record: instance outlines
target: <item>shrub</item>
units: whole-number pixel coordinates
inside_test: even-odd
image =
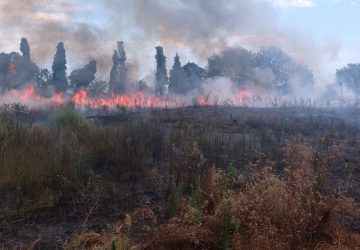
[[[58,129],[62,129],[70,131],[76,131],[89,128],[91,126],[90,122],[80,115],[80,113],[71,105],[69,105],[58,111],[54,114],[50,122],[51,126]]]
[[[144,249],[177,249],[179,245],[185,249],[211,249],[215,248],[230,249],[312,249],[318,247],[332,249],[352,249],[360,244],[359,234],[350,232],[338,219],[345,215],[356,221],[359,217],[359,209],[353,200],[338,194],[333,194],[328,191],[325,193],[318,189],[317,181],[320,167],[322,176],[326,177],[326,171],[336,160],[339,147],[321,153],[321,161],[315,162],[313,157],[318,157],[319,152],[300,136],[286,142],[283,149],[286,163],[284,176],[273,171],[274,163],[268,160],[252,165],[256,171],[242,189],[235,191],[231,189],[234,177],[212,167],[202,183],[202,191],[205,205],[201,215],[202,221],[198,223],[199,210],[192,205],[192,198],[187,206],[183,207],[182,211],[166,225],[161,228],[152,238],[144,244]],[[339,235],[335,239],[334,235]]]

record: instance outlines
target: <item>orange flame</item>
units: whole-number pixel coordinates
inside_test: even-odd
[[[87,90],[83,89],[72,95],[72,100],[76,107],[83,107],[98,108],[105,107],[109,108],[124,107],[128,108],[135,107],[146,107],[148,108],[155,107],[159,108],[184,107],[195,103],[189,103],[189,97],[187,102],[182,100],[180,96],[162,97],[148,95],[141,92],[120,94],[121,95],[114,95],[103,97],[94,97],[90,95]],[[18,99],[24,104],[32,106],[37,106],[53,104],[61,105],[66,102],[62,92],[57,92],[49,98],[41,96],[37,91],[35,85],[30,85],[22,90],[12,90],[7,92],[2,95],[2,101],[9,102],[13,101],[14,99]],[[231,97],[227,99],[228,103],[235,105],[244,105],[248,100],[247,91],[243,90],[237,92]],[[212,104],[210,96],[201,95],[193,99],[196,104],[203,106],[217,105],[217,98]]]
[[[29,86],[21,91],[20,94],[20,100],[25,102],[30,99],[33,98],[34,98],[38,99],[39,97],[34,94],[35,90],[35,87],[32,85]]]
[[[236,103],[240,103],[241,104],[245,103],[247,98],[248,98],[246,93],[247,92],[243,90],[239,90],[236,94],[235,99],[236,97]]]
[[[18,90],[14,93],[14,91],[10,93],[11,92],[7,93],[15,97],[18,96],[18,97],[22,103],[26,104],[35,105],[43,105],[56,104],[60,105],[65,103],[64,99],[63,98],[63,94],[60,92],[55,93],[54,95],[48,98],[42,96],[38,94],[34,85],[30,85],[24,89]]]
[[[207,97],[206,97],[203,95],[202,95],[198,97],[198,103],[200,106],[204,106],[208,105],[208,101]]]
[[[11,62],[8,66],[8,70],[9,74],[16,74],[16,64],[12,63]]]
[[[159,97],[155,96],[147,95],[141,92],[132,93],[128,93],[117,95],[114,94],[110,97],[93,97],[89,96],[88,91],[83,89],[73,95],[72,100],[75,105],[79,107],[85,107],[85,106],[93,108],[108,107],[106,108],[125,107],[129,108],[132,107],[182,107],[187,105],[191,105],[191,103],[184,103],[180,97],[176,96],[171,97],[171,100],[167,97]],[[237,105],[241,105],[245,103],[247,99],[246,91],[239,91],[234,96],[229,98],[233,104]],[[196,98],[196,103],[201,106],[216,105],[217,103],[212,104],[209,100],[209,96],[201,95]]]
[[[179,103],[178,99],[171,100],[166,97],[161,97],[147,96],[146,97],[144,93],[140,92],[129,94],[113,95],[109,98],[105,98],[103,97],[97,98],[89,96],[87,90],[83,89],[73,95],[72,100],[76,106],[88,106],[93,108],[108,107],[108,108],[121,107],[168,107],[178,105]]]

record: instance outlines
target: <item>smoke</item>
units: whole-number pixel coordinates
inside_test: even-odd
[[[202,85],[203,85],[203,89],[205,94],[210,98],[209,103],[212,103],[218,101],[219,104],[223,104],[225,102],[230,98],[234,96],[234,92],[236,92],[236,88],[235,88],[233,83],[229,78],[225,77],[214,77],[216,78],[211,78],[204,81]]]
[[[1,13],[0,18],[0,47],[13,51],[21,37],[27,37],[31,45],[32,59],[44,66],[51,66],[56,44],[60,41],[64,42],[70,64],[68,68],[68,75],[74,69],[82,67],[91,60],[96,60],[98,68],[97,78],[108,80],[111,67],[111,56],[117,40],[125,40],[129,60],[132,64],[137,65],[139,69],[137,78],[144,78],[154,71],[154,46],[163,45],[167,58],[172,58],[177,51],[182,57],[183,62],[192,61],[204,65],[208,56],[215,52],[219,53],[226,47],[240,46],[255,50],[262,46],[271,45],[279,46],[302,63],[309,65],[315,72],[316,79],[320,82],[330,82],[331,78],[323,65],[327,65],[330,60],[336,60],[341,44],[338,40],[328,39],[324,44],[320,44],[307,34],[300,33],[294,30],[280,27],[277,22],[277,14],[269,0],[176,0],[172,1],[160,0],[136,0],[132,1],[124,0],[82,1],[58,0],[51,1],[41,0],[2,0],[0,4]],[[281,1],[281,5],[288,4],[288,1]],[[290,6],[299,1],[291,1]]]
[[[0,96],[0,105],[4,104],[15,103],[21,103],[33,108],[37,108],[44,107],[51,105],[56,105],[63,104],[70,99],[66,96],[59,93],[51,96],[52,97],[47,97],[39,95],[35,86],[29,83],[27,86],[21,89],[10,89],[3,92]]]
[[[224,48],[241,46],[249,49],[256,50],[262,46],[275,45],[282,48],[293,57],[300,62],[308,65],[314,70],[315,78],[322,84],[331,82],[333,73],[326,69],[329,62],[337,59],[341,44],[338,40],[329,38],[323,44],[318,42],[310,35],[288,28],[279,27],[277,15],[270,1],[264,0],[228,0],[224,1],[212,0],[178,0],[174,1],[158,0],[137,0],[133,1],[119,0],[105,0],[109,9],[109,15],[114,24],[113,31],[124,30],[137,30],[130,35],[132,39],[139,40],[143,39],[152,40],[162,45],[165,49],[167,57],[173,57],[177,51],[187,61],[194,61],[204,65],[209,54],[221,52]],[[281,5],[300,3],[297,1],[289,2],[281,1]],[[146,43],[141,48],[152,51],[153,47],[148,47]],[[139,55],[140,62],[145,60]],[[146,59],[142,64],[149,64]],[[190,48],[191,54],[187,53]]]
[[[40,0],[1,0],[0,5],[1,12],[0,19],[0,36],[5,39],[0,39],[0,47],[6,50],[11,51],[18,47],[18,42],[22,36],[28,38],[31,48],[32,59],[43,66],[47,66],[51,65],[56,46],[60,40],[64,43],[68,54],[68,58],[72,63],[69,68],[70,70],[82,66],[93,59],[98,59],[100,75],[104,75],[112,63],[104,59],[107,57],[111,58],[111,50],[104,49],[107,43],[108,33],[106,29],[88,21],[77,20],[76,16],[81,14],[90,15],[94,8],[89,4],[64,0],[56,0],[52,1]]]
[[[167,59],[167,71],[171,68],[173,55],[178,51],[183,65],[190,60],[205,68],[208,57],[215,53],[223,56],[230,64],[234,62],[242,69],[238,72],[230,72],[229,77],[203,81],[203,91],[221,92],[219,88],[223,87],[225,93],[229,90],[228,86],[231,82],[238,89],[241,81],[241,89],[251,86],[262,91],[273,87],[279,80],[273,69],[251,65],[251,60],[237,61],[242,52],[238,47],[257,52],[261,46],[274,45],[280,47],[299,63],[308,65],[314,72],[315,80],[319,86],[333,83],[333,73],[326,69],[330,62],[337,60],[341,45],[338,40],[330,39],[323,43],[317,42],[311,35],[298,32],[292,29],[279,27],[276,12],[270,0],[176,0],[172,1],[160,0],[122,0],[84,1],[56,0],[52,1],[40,0],[1,0],[0,34],[4,39],[0,39],[0,47],[8,51],[19,48],[18,43],[21,37],[28,37],[31,49],[31,59],[43,66],[50,66],[54,57],[56,44],[60,41],[64,42],[67,58],[67,76],[73,69],[82,69],[90,60],[96,60],[97,69],[96,78],[109,80],[112,54],[118,40],[125,40],[129,81],[135,90],[138,79],[146,79],[149,86],[154,86],[155,62],[155,46],[162,45]],[[301,73],[289,75],[288,80],[294,91],[293,92],[306,94],[306,90],[319,96],[327,87],[304,88],[302,75],[307,75]],[[230,73],[240,73],[239,79],[234,79]],[[276,1],[282,4],[289,1]],[[223,84],[217,83],[224,80]]]
[[[197,0],[193,1],[187,0],[168,1],[162,0],[139,0],[133,1],[119,0],[105,0],[110,10],[110,16],[114,24],[113,31],[119,30],[119,23],[122,30],[126,30],[130,27],[138,32],[133,35],[133,39],[139,40],[143,39],[156,41],[161,44],[172,58],[177,50],[185,50],[189,47],[193,55],[184,59],[192,61],[196,59],[200,62],[204,63],[208,55],[213,52],[217,52],[226,47],[233,37],[245,36],[257,34],[266,37],[268,33],[275,29],[275,24],[276,16],[272,9],[270,4],[263,2],[243,0],[231,0],[227,1],[207,0]],[[118,14],[123,12],[123,16]],[[124,10],[127,11],[125,15]]]

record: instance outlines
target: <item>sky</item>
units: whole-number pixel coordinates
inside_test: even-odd
[[[329,69],[334,70],[334,67],[340,67],[351,62],[360,62],[360,31],[355,24],[360,22],[360,0],[316,0],[310,1],[306,0],[290,1],[280,1],[273,1],[277,6],[277,10],[279,18],[279,25],[286,27],[291,27],[312,37],[320,44],[326,44],[327,41],[332,41],[339,44],[339,50],[337,56],[334,61],[329,61],[332,67]],[[293,2],[291,4],[285,2]]]
[[[337,68],[344,66],[348,63],[360,62],[360,29],[356,28],[360,20],[360,1],[352,0],[171,0],[23,0],[0,0],[0,52],[18,51],[21,37],[28,38],[31,48],[32,59],[42,67],[50,68],[56,45],[60,40],[65,43],[68,62],[68,74],[74,69],[82,66],[92,59],[97,59],[99,71],[96,77],[107,80],[111,66],[111,56],[118,40],[124,40],[128,59],[128,63],[132,65],[133,74],[141,78],[151,77],[155,64],[154,47],[160,45],[164,47],[169,70],[176,51],[180,54],[182,63],[193,61],[204,66],[209,55],[220,52],[227,47],[243,47],[255,50],[262,46],[271,45],[279,46],[300,62],[305,63],[313,69],[317,80],[321,85],[330,82]]]

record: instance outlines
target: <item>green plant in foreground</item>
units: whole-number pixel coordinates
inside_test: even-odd
[[[231,203],[230,199],[225,199],[222,209],[223,224],[222,228],[221,243],[221,249],[225,250],[229,249],[230,245],[231,235],[230,228],[231,230]]]
[[[52,127],[74,131],[84,128],[89,128],[91,127],[91,123],[84,117],[72,106],[68,106],[61,110],[56,113],[52,119],[50,124]]]
[[[203,192],[200,186],[201,185],[196,185],[196,187],[194,191],[193,190],[192,195],[190,199],[190,205],[195,208],[199,210],[201,210],[203,207],[204,200],[203,199]]]
[[[173,181],[171,189],[170,202],[169,212],[169,216],[172,217],[175,215],[178,210],[180,206],[181,196],[181,185],[176,185],[175,181]]]
[[[232,179],[237,177],[238,175],[238,171],[236,167],[231,163],[230,164],[227,168],[227,173],[228,177]]]

